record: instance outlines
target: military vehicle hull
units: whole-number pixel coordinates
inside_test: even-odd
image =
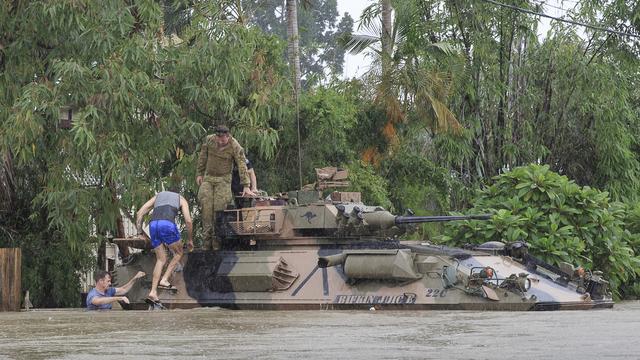
[[[180,269],[170,280],[176,291],[159,290],[160,302],[167,308],[187,308],[210,306],[240,309],[426,309],[507,310],[544,310],[605,308],[613,306],[607,283],[597,271],[590,272],[562,263],[560,268],[545,263],[529,255],[525,243],[489,243],[467,249],[450,248],[415,242],[401,241],[403,235],[415,230],[415,224],[429,222],[490,220],[491,215],[429,216],[396,216],[378,206],[369,206],[360,202],[360,194],[335,192],[326,198],[320,190],[306,191],[298,190],[273,198],[241,199],[237,207],[216,214],[216,234],[224,250],[214,252],[198,251],[184,255]],[[147,249],[135,255],[134,262],[117,268],[113,282],[126,281],[139,270],[151,274],[155,263],[155,255]],[[145,302],[151,283],[150,274],[148,280],[140,282],[129,292],[130,308],[145,309],[149,307]],[[148,247],[148,243],[142,239],[134,240],[120,239],[119,246]],[[343,180],[346,173],[322,169],[318,174],[319,181],[334,172],[333,180]]]
[[[235,309],[314,309],[404,309],[427,310],[497,310],[501,311],[564,310],[611,308],[614,303],[608,295],[594,300],[590,294],[564,278],[539,266],[529,266],[508,256],[479,251],[469,251],[408,243],[393,243],[385,247],[376,242],[369,245],[362,243],[355,248],[335,247],[316,248],[264,249],[249,251],[220,251],[215,253],[199,251],[184,255],[180,271],[175,272],[170,281],[177,291],[159,290],[160,301],[168,309],[214,306]],[[140,270],[152,274],[155,257],[149,250],[136,255],[134,262],[116,269],[114,282],[125,281]],[[145,299],[150,289],[150,276],[138,283],[128,294],[131,304],[124,308],[137,309],[148,309]],[[319,267],[319,259],[346,256],[340,264]],[[520,287],[507,278],[526,274],[524,285]],[[494,275],[483,278],[475,275],[490,267]]]

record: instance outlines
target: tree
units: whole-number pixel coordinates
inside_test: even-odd
[[[472,132],[464,145],[471,150],[457,163],[461,176],[472,182],[483,181],[499,173],[523,164],[538,162],[549,164],[556,171],[569,176],[581,185],[591,185],[608,190],[615,199],[621,199],[623,194],[634,199],[638,191],[638,157],[634,140],[638,125],[636,98],[638,58],[627,39],[587,28],[556,22],[543,39],[537,36],[538,18],[517,10],[502,7],[482,1],[429,1],[424,4],[432,19],[442,19],[433,23],[432,33],[439,39],[457,43],[464,49],[467,62],[453,92],[452,107],[461,123]],[[567,16],[574,20],[613,28],[617,26],[633,32],[632,20],[620,20],[621,24],[616,25],[617,19],[631,19],[627,8],[620,2],[605,4],[582,2],[567,10]],[[533,1],[519,2],[518,7],[544,13],[548,8]],[[439,154],[438,159],[447,158],[449,154]],[[612,82],[618,85],[606,89]]]
[[[434,132],[445,132],[460,133],[460,125],[455,116],[445,104],[451,87],[451,77],[448,73],[456,69],[450,68],[440,72],[434,64],[440,55],[449,56],[455,54],[455,49],[448,44],[434,43],[426,47],[422,45],[428,34],[420,14],[420,7],[414,1],[395,1],[396,8],[392,8],[390,0],[382,0],[365,9],[361,17],[361,28],[365,33],[353,35],[347,45],[347,49],[356,54],[368,50],[374,54],[374,60],[380,70],[373,70],[369,76],[375,88],[375,102],[385,110],[387,120],[381,131],[392,150],[398,143],[396,126],[407,119],[407,114],[411,112]],[[369,147],[363,154],[364,160],[377,163],[382,155],[373,147]]]
[[[299,99],[301,74],[300,67],[299,37],[298,32],[297,0],[286,0],[287,33],[288,51],[288,57],[291,70],[292,69],[295,99]]]
[[[345,52],[339,40],[351,34],[353,20],[349,14],[339,17],[335,0],[300,1],[293,4],[288,1],[276,0],[259,1],[255,0],[244,0],[243,3],[252,23],[260,27],[264,32],[276,35],[283,39],[288,38],[289,30],[289,19],[286,12],[287,6],[295,6],[297,15],[301,84],[302,88],[308,88],[332,76],[340,76],[343,70],[344,56]]]
[[[287,86],[280,54],[282,49],[277,40],[225,19],[212,22],[208,15],[220,13],[220,8],[213,4],[198,3],[189,27],[183,30],[184,42],[172,45],[163,35],[163,10],[155,1],[112,1],[101,2],[68,0],[52,3],[44,1],[2,3],[0,7],[0,86],[0,153],[14,155],[17,209],[1,222],[15,237],[0,233],[0,244],[12,243],[23,248],[25,255],[25,288],[30,289],[37,306],[77,306],[79,287],[77,273],[89,268],[94,263],[92,252],[110,234],[116,234],[117,219],[121,213],[129,213],[154,193],[170,175],[181,178],[186,192],[194,192],[193,174],[197,147],[208,128],[214,123],[223,122],[235,125],[237,136],[252,143],[265,157],[273,156],[278,139],[276,130],[286,114],[288,97],[280,95]],[[69,127],[60,121],[61,108],[74,115]]]

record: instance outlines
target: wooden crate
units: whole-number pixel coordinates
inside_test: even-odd
[[[21,248],[0,248],[0,311],[19,311],[21,303]]]
[[[331,199],[332,201],[341,202],[353,202],[360,203],[361,201],[361,193],[359,192],[333,192],[331,195]]]

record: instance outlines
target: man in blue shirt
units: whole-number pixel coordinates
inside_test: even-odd
[[[107,271],[99,270],[94,274],[94,279],[96,284],[94,288],[88,293],[86,301],[87,309],[92,310],[112,309],[112,303],[119,301],[129,304],[129,299],[125,295],[131,288],[137,279],[144,277],[146,275],[144,272],[140,271],[122,287],[111,287],[111,276]]]

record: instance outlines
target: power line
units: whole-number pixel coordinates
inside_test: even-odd
[[[589,28],[596,30],[599,30],[619,35],[640,38],[640,35],[633,34],[610,29],[602,27],[565,19],[560,18],[541,13],[526,9],[511,5],[500,3],[496,1],[492,0],[481,0],[495,5],[530,14],[548,18],[555,20]]]
[[[539,5],[543,7],[550,7],[558,10],[562,10],[566,12],[572,11],[575,10],[575,6],[577,6],[577,4],[573,6],[573,9],[570,9],[556,6],[545,2],[545,0],[533,0],[537,6],[538,5]],[[563,15],[564,16],[567,14]]]

